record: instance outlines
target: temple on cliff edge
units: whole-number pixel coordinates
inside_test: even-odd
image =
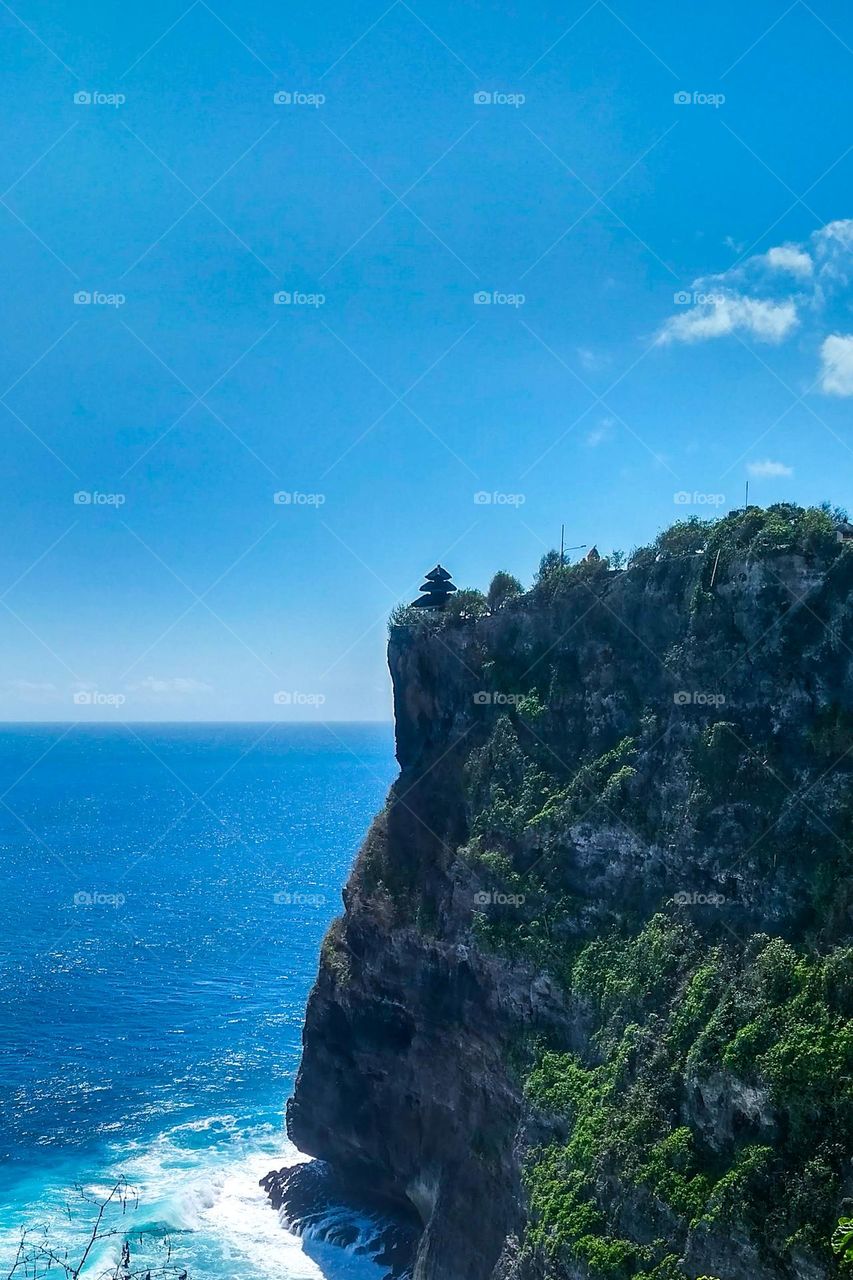
[[[457,590],[451,579],[451,574],[439,564],[427,574],[420,588],[422,595],[412,603],[412,607],[436,609],[443,608],[451,594]]]

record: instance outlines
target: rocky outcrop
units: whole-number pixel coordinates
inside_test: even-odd
[[[533,1104],[524,1083],[533,1044],[546,1044],[592,1065],[606,1059],[594,1008],[549,959],[617,930],[636,930],[663,908],[714,945],[748,948],[755,933],[831,945],[849,934],[849,867],[841,825],[847,821],[852,756],[828,773],[840,750],[822,758],[815,726],[843,734],[853,709],[853,623],[850,605],[851,556],[825,558],[784,553],[758,561],[724,557],[711,588],[708,557],[684,556],[619,573],[589,572],[551,592],[537,591],[472,624],[395,627],[389,645],[400,775],[366,839],[345,892],[345,913],[328,934],[306,1017],[303,1058],[287,1121],[298,1148],[330,1163],[345,1182],[417,1214],[421,1227],[414,1280],[529,1280],[597,1274],[571,1247],[547,1250],[525,1238],[532,1213],[524,1168],[537,1151],[568,1140],[572,1115]],[[611,1226],[644,1248],[668,1240],[674,1276],[718,1275],[724,1280],[825,1280],[826,1265],[815,1252],[776,1254],[756,1244],[747,1227],[679,1226],[661,1195],[603,1171],[593,1191]],[[766,1082],[744,1080],[718,1066],[686,1079],[671,1122],[686,1125],[719,1174],[745,1140],[773,1147],[781,1123]],[[524,822],[504,817],[501,795],[524,796],[544,776],[546,803]],[[509,911],[511,950],[477,927]],[[490,869],[496,848],[513,873],[498,889]],[[519,755],[497,753],[502,733]],[[501,770],[522,770],[500,791]]]

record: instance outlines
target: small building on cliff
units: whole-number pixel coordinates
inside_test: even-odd
[[[427,574],[420,588],[422,595],[412,603],[412,607],[418,608],[437,609],[443,608],[452,593],[457,590],[451,579],[451,574],[439,564]]]

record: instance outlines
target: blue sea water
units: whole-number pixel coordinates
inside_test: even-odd
[[[74,1248],[91,1216],[76,1187],[95,1195],[127,1176],[140,1197],[127,1220],[134,1262],[154,1260],[163,1233],[192,1280],[365,1280],[385,1273],[356,1253],[286,1233],[256,1182],[264,1173],[299,1159],[283,1133],[283,1112],[298,1066],[304,1012],[325,927],[341,909],[340,892],[358,846],[396,771],[390,725],[27,725],[0,728],[0,1272],[8,1270],[21,1227],[48,1225],[52,1241]],[[85,1274],[96,1275],[112,1258],[107,1243]]]

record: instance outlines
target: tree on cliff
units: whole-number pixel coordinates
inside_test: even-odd
[[[492,579],[486,597],[489,612],[494,613],[510,600],[518,597],[524,592],[521,582],[513,575],[505,571],[497,571]]]
[[[471,588],[463,588],[450,598],[444,608],[444,613],[450,620],[471,621],[485,615],[487,611],[486,598],[481,591]]]

